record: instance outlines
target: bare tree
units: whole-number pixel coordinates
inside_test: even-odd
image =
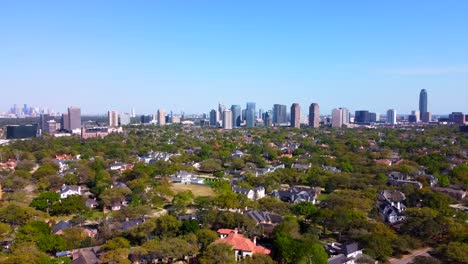
[[[21,158],[23,153],[21,152],[23,151],[18,150],[14,150],[13,153],[17,161],[19,161]]]

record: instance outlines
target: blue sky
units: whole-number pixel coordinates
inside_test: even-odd
[[[392,107],[405,114],[417,108],[419,91],[427,88],[429,95],[429,111],[442,114],[454,111],[468,112],[468,0],[425,1],[273,1],[215,0],[117,1],[40,1],[4,0],[0,4],[0,93],[0,111],[6,111],[13,103],[46,106],[62,111],[69,105],[80,105],[85,113],[103,113],[110,109],[129,111],[133,105],[139,113],[154,113],[158,108],[195,113],[207,112],[221,102],[227,105],[240,104],[244,107],[247,101],[257,102],[257,108],[269,109],[275,103],[290,104],[297,101],[304,109],[312,102],[319,102],[323,114],[343,105],[353,110],[368,109],[382,113]]]

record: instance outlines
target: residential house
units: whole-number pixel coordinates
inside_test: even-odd
[[[191,173],[184,171],[179,171],[175,176],[171,177],[169,181],[175,184],[204,184],[204,179],[200,178],[197,176]]]
[[[321,167],[322,169],[330,172],[334,174],[341,173],[341,170],[335,167],[322,165]]]
[[[327,253],[329,255],[328,264],[354,264],[359,263],[358,261],[363,255],[363,251],[359,248],[357,243],[352,243],[344,244],[333,242],[334,243],[325,244],[324,246]]]
[[[237,230],[223,229],[219,229],[218,234],[220,238],[213,243],[223,243],[232,246],[235,253],[235,260],[240,261],[248,256],[252,257],[255,254],[263,254],[268,255],[272,252],[270,250],[256,244],[256,238],[252,241],[243,235],[239,234]]]
[[[250,189],[235,187],[232,188],[234,192],[238,194],[242,194],[246,195],[248,199],[253,200],[258,200],[263,198],[266,196],[265,192],[265,188],[261,186],[256,188]]]
[[[72,250],[72,260],[69,264],[94,264],[99,263],[99,257],[101,253],[101,247],[92,247],[88,248],[76,249]]]
[[[57,223],[57,224],[53,226],[52,230],[52,234],[58,235],[62,235],[64,230],[72,228],[72,225],[69,223],[65,221],[61,221]]]
[[[12,172],[16,170],[15,169],[17,165],[17,161],[14,159],[9,159],[5,162],[0,162],[0,171],[8,171]]]
[[[296,164],[292,164],[291,168],[296,170],[299,171],[305,172],[306,171],[310,169],[312,165],[311,163],[307,164],[300,164],[294,163]]]
[[[235,158],[241,158],[245,156],[244,152],[243,152],[240,150],[235,150],[232,154],[231,152],[231,156]]]
[[[61,199],[65,199],[69,196],[74,195],[82,195],[82,191],[80,186],[72,186],[64,184],[63,184],[62,188],[57,192],[60,194]]]
[[[124,231],[128,231],[135,227],[140,225],[144,223],[146,221],[142,218],[136,219],[135,220],[131,220],[127,218],[125,221],[120,223],[120,225],[119,230]]]
[[[283,164],[276,166],[269,166],[265,168],[256,168],[255,171],[255,175],[256,177],[260,176],[264,176],[270,173],[274,172],[278,169],[284,169],[285,167],[285,165]]]
[[[378,198],[379,202],[380,202],[379,206],[379,210],[385,219],[385,221],[392,224],[403,221],[405,218],[401,213],[406,210],[406,206],[403,203],[406,198],[402,192],[394,190],[384,190],[379,193]]]
[[[120,162],[114,162],[110,167],[109,169],[113,171],[118,171],[122,172],[127,171],[133,169],[134,165],[132,164],[128,164]]]
[[[321,192],[320,188],[314,188],[298,186],[293,187],[288,189],[276,190],[272,192],[271,196],[279,199],[285,202],[296,204],[296,203],[305,202],[310,202],[314,204],[318,203],[317,202],[317,199]]]
[[[94,209],[98,207],[99,206],[98,202],[94,199],[87,199],[85,202],[85,206],[91,209]]]
[[[387,177],[388,184],[392,186],[404,186],[411,185],[419,189],[421,189],[423,187],[422,183],[419,182],[414,180],[410,180],[411,178],[404,174],[399,172],[393,171],[388,174]]]
[[[256,222],[258,224],[278,224],[282,222],[284,218],[283,216],[269,213],[269,212],[253,210],[249,210],[244,212],[245,215]]]

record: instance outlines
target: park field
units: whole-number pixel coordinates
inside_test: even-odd
[[[170,188],[176,193],[178,193],[184,191],[190,190],[196,196],[194,197],[203,196],[208,196],[212,197],[215,195],[211,187],[210,186],[202,185],[198,185],[186,184],[188,185],[182,184],[175,184]]]

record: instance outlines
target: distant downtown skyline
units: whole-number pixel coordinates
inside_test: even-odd
[[[428,110],[433,115],[447,115],[453,112],[468,112],[466,111],[455,109],[448,110],[448,112],[440,113],[436,113],[432,112],[432,107],[434,100],[436,105],[441,99],[434,96],[426,89],[423,89],[416,93],[417,97],[414,96],[413,108],[407,112],[400,110],[397,106],[397,102],[386,110],[381,111],[377,111],[371,108],[365,106],[354,109],[345,104],[343,105],[336,105],[329,110],[319,102],[307,102],[304,104],[297,101],[287,104],[280,102],[271,104],[270,106],[259,107],[256,102],[250,101],[230,104],[222,102],[214,103],[206,107],[201,111],[192,112],[180,111],[176,109],[168,109],[156,106],[152,110],[146,111],[142,111],[135,107],[131,107],[127,109],[106,108],[99,112],[92,112],[83,107],[80,106],[83,115],[107,115],[107,111],[114,110],[122,113],[137,114],[153,114],[157,115],[158,109],[164,109],[168,113],[172,112],[175,114],[207,114],[209,117],[211,109],[217,109],[218,113],[223,111],[218,107],[223,107],[233,112],[233,118],[237,115],[237,111],[241,111],[247,109],[251,105],[256,116],[259,110],[267,111],[270,110],[274,113],[276,111],[281,111],[277,108],[285,106],[287,108],[280,110],[289,113],[291,112],[290,105],[298,103],[301,110],[301,116],[305,116],[309,114],[310,103],[317,103],[320,107],[320,115],[325,116],[330,115],[331,117],[333,109],[344,107],[348,109],[353,115],[354,111],[366,110],[383,115],[385,115],[389,109],[394,109],[397,111],[397,115],[410,115],[414,111],[418,111],[422,113]],[[32,108],[34,107],[41,113],[53,109],[49,107],[38,107],[27,104],[16,104],[12,105],[4,111],[0,111],[0,113],[4,113],[13,112],[13,106],[16,105],[19,111],[24,111],[24,107]],[[62,113],[66,110],[61,109],[54,108],[55,113]],[[233,109],[232,106],[240,107],[240,109]],[[70,104],[74,106],[79,104]],[[100,107],[106,107],[104,104]],[[221,115],[216,118],[220,119]],[[277,121],[273,120],[274,124]]]

